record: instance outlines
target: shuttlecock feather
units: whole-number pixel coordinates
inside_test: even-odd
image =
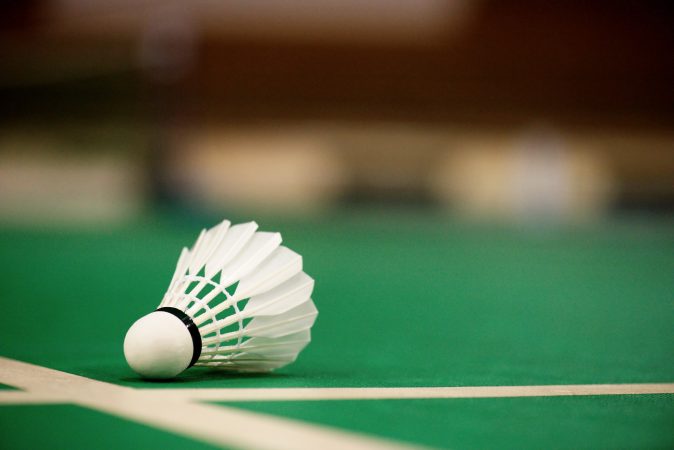
[[[216,367],[224,370],[256,372],[269,371],[293,362],[299,353],[311,341],[310,330],[318,313],[311,298],[314,280],[302,271],[302,256],[281,245],[280,233],[259,232],[255,222],[231,226],[230,221],[224,221],[211,229],[202,231],[192,249],[183,248],[167,291],[157,310],[139,319],[127,332],[124,345],[125,356],[130,366],[140,375],[149,378],[166,378],[173,377],[192,365]]]

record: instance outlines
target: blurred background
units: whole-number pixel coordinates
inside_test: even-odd
[[[336,211],[406,208],[484,222],[579,223],[630,213],[670,215],[674,210],[674,22],[668,2],[555,2],[455,0],[295,0],[165,1],[143,0],[13,0],[0,2],[0,221],[10,224],[112,224],[128,221],[153,211],[168,210],[179,214],[316,216]]]

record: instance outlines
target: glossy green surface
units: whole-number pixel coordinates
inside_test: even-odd
[[[454,449],[472,449],[495,448],[501,449],[582,448],[673,448],[674,434],[670,431],[674,413],[674,397],[670,395],[649,395],[644,396],[567,397],[480,399],[372,400],[316,402],[259,402],[234,405],[258,412],[285,416],[339,428],[345,428],[392,439]]]
[[[172,274],[180,248],[192,243],[201,227],[214,225],[214,220],[179,221],[164,217],[147,218],[131,225],[110,229],[66,230],[3,228],[0,232],[0,274],[2,311],[0,318],[0,355],[6,356],[113,383],[137,387],[317,387],[446,386],[674,382],[674,223],[670,220],[624,219],[587,227],[535,228],[473,226],[419,213],[382,211],[301,220],[259,220],[262,230],[281,230],[286,244],[304,256],[305,270],[316,279],[315,300],[320,312],[311,344],[294,364],[269,376],[233,376],[194,368],[172,382],[151,383],[140,380],[127,367],[122,354],[123,335],[134,320],[156,307]],[[489,413],[491,406],[511,423],[507,428],[532,426],[558,434],[573,433],[572,425],[601,429],[608,423],[635,439],[627,447],[649,447],[662,441],[648,439],[666,418],[674,423],[671,397],[636,396],[619,398],[487,400],[460,400],[298,403],[288,406],[269,404],[270,411],[420,443],[443,446],[504,447],[503,441],[457,440],[431,430],[446,428],[441,420],[450,420],[459,436],[481,428],[486,436],[501,425]],[[397,426],[394,419],[409,407],[416,412],[408,428]],[[553,445],[542,432],[526,438],[532,447]],[[635,411],[635,421],[626,424],[606,411]],[[520,433],[501,433],[503,439],[516,448]],[[598,441],[589,446],[612,446],[614,440]],[[578,404],[584,414],[568,415]],[[11,420],[21,422],[31,415],[25,413]],[[346,422],[334,419],[342,414],[350,417]],[[526,425],[540,415],[540,423]]]

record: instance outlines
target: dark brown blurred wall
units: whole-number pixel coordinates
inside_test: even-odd
[[[674,24],[668,2],[573,2],[485,1],[468,3],[470,11],[460,25],[447,16],[446,27],[428,36],[373,41],[344,34],[324,37],[308,33],[304,40],[300,31],[289,37],[272,29],[231,34],[197,21],[196,65],[183,83],[166,90],[165,96],[186,89],[190,92],[189,108],[199,117],[234,120],[315,118],[468,122],[511,125],[537,118],[589,126],[600,124],[671,128],[674,119]],[[14,79],[1,78],[0,93],[6,98],[0,111],[5,118],[55,113],[87,116],[136,110],[143,99],[138,90],[143,84],[137,57],[143,30],[132,20],[142,12],[152,19],[152,3],[128,13],[128,27],[119,11],[102,8],[103,17],[95,17],[96,9],[59,24],[39,6],[54,6],[48,2],[27,2],[23,8],[11,1],[5,9],[13,26],[3,26],[0,53]],[[66,71],[70,75],[54,82],[20,83],[38,71]],[[95,67],[110,67],[95,74],[83,61],[96,61]],[[113,14],[118,22],[106,27],[106,14]],[[77,68],[84,68],[83,79],[77,79]],[[194,3],[205,9],[209,3]]]
[[[577,2],[515,2],[499,1],[479,4],[468,26],[459,34],[448,33],[445,39],[423,44],[380,46],[330,44],[208,41],[203,43],[201,65],[192,79],[207,109],[231,116],[324,117],[482,122],[511,124],[534,117],[577,124],[629,124],[671,127],[674,110],[674,35],[670,12],[664,3]]]

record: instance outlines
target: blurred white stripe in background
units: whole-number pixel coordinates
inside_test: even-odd
[[[214,128],[185,133],[179,140],[183,151],[175,153],[169,163],[167,176],[169,181],[181,185],[178,190],[188,195],[195,203],[213,210],[232,208],[243,210],[260,210],[295,213],[314,211],[331,205],[340,197],[347,182],[347,175],[339,156],[329,144],[329,140],[309,131],[299,132],[278,132],[262,129],[242,131]]]
[[[137,216],[145,204],[144,186],[144,176],[140,162],[127,153],[101,153],[92,151],[83,153],[64,153],[55,149],[54,143],[45,138],[25,136],[20,139],[3,138],[0,144],[0,221],[4,223],[37,224],[90,224],[119,223]]]

